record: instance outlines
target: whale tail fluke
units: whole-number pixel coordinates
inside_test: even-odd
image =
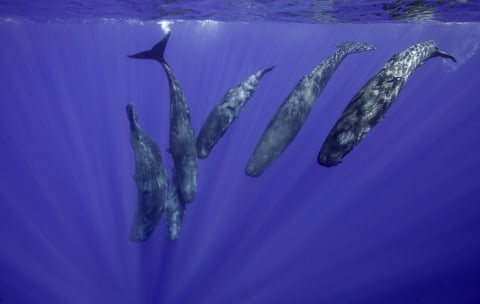
[[[130,58],[141,59],[152,59],[157,61],[161,63],[166,63],[164,57],[164,52],[170,36],[170,31],[162,40],[153,46],[151,50],[144,51],[131,55],[127,56]]]
[[[337,49],[339,49],[343,50],[347,53],[351,53],[362,52],[366,51],[375,50],[376,48],[374,45],[366,43],[356,42],[342,42],[337,44]]]
[[[435,54],[435,56],[441,57],[445,58],[450,59],[454,62],[456,63],[457,62],[456,58],[448,53],[444,52],[445,51],[438,50]]]

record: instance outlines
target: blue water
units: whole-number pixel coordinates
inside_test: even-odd
[[[136,244],[127,240],[136,202],[133,155],[124,105],[133,102],[143,128],[158,142],[167,168],[174,166],[168,153],[169,97],[167,79],[158,62],[127,59],[126,55],[149,48],[164,36],[161,24],[154,22],[117,23],[17,22],[6,20],[0,24],[1,110],[0,129],[0,303],[390,303],[480,303],[480,153],[480,83],[479,72],[480,23],[437,23],[307,24],[303,23],[186,21],[163,23],[172,32],[165,56],[182,85],[191,113],[193,127],[198,132],[205,118],[226,91],[256,71],[276,64],[276,69],[264,77],[255,95],[206,160],[199,160],[199,181],[196,201],[188,205],[179,240],[168,241],[164,218],[148,241]],[[315,159],[325,137],[351,98],[394,54],[429,38],[435,40],[442,49],[458,57],[458,64],[434,57],[413,74],[385,118],[336,168],[319,167]],[[271,117],[300,78],[333,52],[338,41],[366,41],[377,46],[377,51],[348,55],[323,92],[300,133],[283,155],[258,178],[247,177],[244,172],[248,158]]]

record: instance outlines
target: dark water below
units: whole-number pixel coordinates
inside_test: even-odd
[[[0,127],[0,303],[392,303],[480,303],[480,205],[480,101],[478,68],[480,64],[480,23],[365,24],[312,24],[269,22],[260,23],[199,21],[115,23],[95,22],[22,22],[16,17],[0,23],[0,91],[2,110]],[[157,141],[169,171],[173,165],[168,153],[169,103],[167,80],[158,62],[127,59],[126,55],[148,48],[163,37],[167,26],[172,32],[165,56],[183,87],[196,132],[225,91],[256,71],[276,64],[276,69],[264,77],[252,99],[206,160],[199,160],[199,181],[196,201],[188,205],[179,241],[168,242],[164,219],[146,243],[130,243],[128,236],[136,201],[133,154],[130,146],[125,105],[133,101],[143,127]],[[322,143],[337,118],[355,93],[381,68],[390,57],[413,44],[431,39],[458,59],[457,63],[434,57],[413,74],[385,118],[337,167],[325,168],[318,165],[315,159]],[[331,54],[340,41],[364,41],[376,45],[376,51],[349,55],[330,80],[299,134],[283,155],[257,179],[244,175],[247,160],[270,118],[300,78]],[[435,10],[473,6],[472,2],[446,1]],[[117,2],[117,9],[134,6],[134,2]],[[2,2],[12,12],[16,5]],[[269,1],[251,1],[260,7]],[[81,7],[77,2],[67,2],[70,7]],[[181,0],[165,6],[183,5]]]

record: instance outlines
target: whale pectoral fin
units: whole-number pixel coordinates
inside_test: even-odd
[[[237,108],[233,106],[228,105],[227,107],[226,105],[226,109],[228,109],[231,115],[234,116],[235,116],[236,112],[237,112]]]
[[[237,110],[235,107],[229,106],[227,106],[223,109],[226,110],[222,112],[220,116],[219,114],[220,119],[221,120],[216,122],[219,123],[223,126],[227,126],[231,124],[231,123],[237,115]]]

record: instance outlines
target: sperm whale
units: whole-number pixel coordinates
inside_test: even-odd
[[[354,148],[368,133],[376,124],[383,120],[385,114],[399,94],[401,90],[411,75],[417,68],[428,60],[434,57],[443,57],[451,60],[456,61],[455,57],[439,49],[436,43],[432,40],[416,44],[397,54],[391,57],[380,71],[368,81],[352,99],[343,112],[327,136],[320,150],[317,160],[319,164],[328,167],[334,166],[341,162],[342,158]]]
[[[197,152],[198,158],[207,158],[215,144],[218,142],[232,123],[234,119],[238,116],[246,104],[248,100],[252,97],[256,90],[261,79],[267,72],[271,71],[275,67],[271,67],[257,72],[251,75],[245,80],[236,86],[237,87],[230,88],[210,113],[203,125],[196,140]]]
[[[271,120],[256,146],[247,164],[246,170],[246,174],[253,177],[258,176],[274,161],[275,161],[292,142],[300,130],[312,109],[317,99],[339,65],[348,54],[359,52],[374,50],[374,46],[370,44],[354,42],[339,43],[336,50],[333,54],[318,65],[309,73],[302,77],[286,99],[281,105]]]
[[[135,160],[135,171],[134,178],[137,189],[137,200],[136,209],[129,237],[131,241],[141,242],[149,238],[160,219],[163,213],[168,191],[168,174],[163,164],[161,155],[157,144],[145,132],[140,126],[137,121],[137,114],[133,112],[133,105],[129,103],[126,107],[127,116],[130,124],[130,142],[134,152]]]
[[[164,52],[171,33],[168,33],[161,41],[156,44],[149,50],[137,53],[127,57],[139,59],[151,59],[160,62],[168,78],[170,94],[170,131],[169,142],[170,146],[169,151],[171,152],[174,162],[176,183],[178,187],[180,197],[183,202],[188,203],[192,202],[195,197],[197,189],[198,168],[197,153],[195,141],[195,133],[191,123],[190,112],[183,92],[179,82],[168,64],[164,58]]]

